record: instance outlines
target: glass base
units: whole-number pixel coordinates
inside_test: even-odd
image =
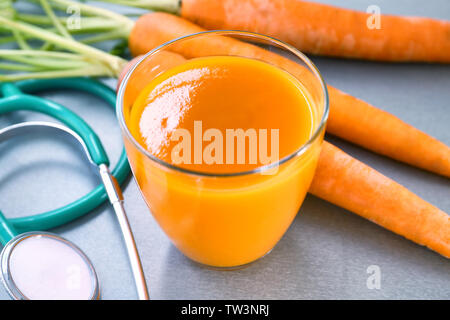
[[[197,266],[211,270],[218,271],[234,271],[244,269],[258,262],[264,258],[271,253],[273,249],[270,249],[270,250],[260,257],[250,262],[241,265],[233,266],[219,267],[221,266],[214,266],[198,262],[184,255],[188,261]]]

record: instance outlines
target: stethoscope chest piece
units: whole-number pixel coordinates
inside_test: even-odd
[[[54,234],[45,232],[28,232],[19,235],[8,242],[3,249],[0,256],[0,265],[2,280],[8,292],[13,299],[20,300],[94,300],[99,299],[99,289],[97,276],[92,264],[88,258],[77,246],[65,239]]]

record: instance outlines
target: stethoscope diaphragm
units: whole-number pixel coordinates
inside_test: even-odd
[[[13,299],[20,300],[96,300],[100,296],[97,276],[92,264],[86,255],[73,243],[55,234],[44,232],[28,232],[19,235],[8,242],[3,249],[0,256],[0,265],[2,280],[8,292]]]

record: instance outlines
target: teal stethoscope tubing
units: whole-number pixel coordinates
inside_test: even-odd
[[[0,114],[20,110],[26,110],[35,111],[50,115],[63,123],[82,137],[85,141],[92,158],[96,164],[109,164],[108,158],[101,144],[99,139],[86,123],[74,113],[58,104],[35,96],[28,95],[39,91],[59,89],[80,90],[102,98],[114,109],[116,97],[114,91],[98,82],[87,78],[75,78],[73,79],[26,80],[10,84],[0,84],[0,88],[4,95],[0,100]],[[75,201],[63,207],[43,213],[18,218],[8,219],[9,223],[20,232],[25,232],[35,230],[47,230],[67,223],[88,213],[106,201],[108,198],[104,185],[99,185],[92,191]],[[131,173],[124,148],[117,164],[112,173],[121,185]]]

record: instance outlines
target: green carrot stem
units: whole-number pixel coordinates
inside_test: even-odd
[[[60,21],[56,16],[52,9],[47,0],[40,0],[41,5],[44,11],[55,27],[61,35],[69,39],[73,39],[69,32],[66,29],[61,23]]]
[[[22,63],[37,67],[40,67],[48,69],[59,69],[78,68],[85,67],[90,64],[85,62],[80,61],[60,60],[42,58],[38,57],[34,57],[14,56],[8,56],[7,58],[8,60]]]
[[[109,32],[103,33],[96,35],[83,38],[79,40],[81,42],[85,44],[97,43],[98,42],[110,40],[122,39],[126,39],[128,37],[120,30],[114,30]]]
[[[73,34],[83,33],[98,32],[119,29],[123,29],[120,25],[118,26],[117,22],[110,19],[99,17],[81,17],[80,24],[80,29],[69,29],[68,31]],[[37,14],[23,14],[19,13],[17,16],[18,19],[24,22],[37,25],[47,26],[52,25],[52,21],[46,16]],[[61,23],[67,25],[68,21],[68,17],[56,17]],[[127,31],[123,31],[124,33]]]
[[[97,77],[106,76],[110,76],[109,72],[110,71],[101,66],[88,66],[90,67],[79,69],[73,69],[61,71],[50,71],[36,72],[1,75],[0,73],[0,81],[16,81],[28,79],[41,79],[56,78],[71,77],[90,76]]]
[[[48,16],[44,15],[36,14],[18,13],[16,17],[20,20],[24,22],[25,22],[38,25],[52,25],[53,23],[51,19]],[[64,23],[68,22],[66,17],[56,17],[59,22]]]
[[[126,65],[127,61],[121,58],[111,55],[100,50],[77,42],[71,39],[67,39],[53,33],[31,25],[21,22],[17,22],[4,18],[0,16],[0,23],[7,27],[30,35],[53,44],[57,46],[83,55],[93,60],[99,60],[110,67],[111,72],[111,76],[118,76],[125,65]]]
[[[6,17],[9,18],[14,18],[15,14],[16,16],[16,11],[12,5],[12,1],[10,0],[2,0],[2,2],[0,2],[0,16]]]
[[[14,63],[0,63],[0,69],[4,70],[17,71],[39,71],[43,69],[38,67],[26,65]]]
[[[10,7],[11,5],[11,1],[3,1],[5,2],[0,2],[0,9],[5,9]]]
[[[12,30],[12,33],[15,40],[19,46],[21,48],[25,50],[30,50],[31,48],[27,43],[25,39],[21,33],[15,30]]]
[[[0,38],[0,44],[5,44],[13,42],[17,41],[15,40],[17,39],[13,36],[7,36],[9,37],[4,37]]]
[[[108,10],[88,5],[82,3],[69,0],[49,0],[52,6],[53,7],[62,10],[66,12],[68,8],[75,8],[79,9],[81,14],[92,16],[99,16],[108,18],[120,24],[130,32],[134,25],[134,21],[124,16]]]
[[[76,54],[65,52],[51,52],[35,50],[26,50],[4,49],[0,49],[0,57],[17,56],[35,56],[60,59],[65,59],[78,60],[82,61],[85,60],[83,56]]]
[[[179,14],[181,7],[181,0],[101,0],[101,1],[115,4],[127,6],[149,10],[159,11],[163,11],[175,14]]]
[[[39,49],[39,50],[44,51],[48,51],[53,49],[54,47],[54,45],[48,42],[45,42]]]

